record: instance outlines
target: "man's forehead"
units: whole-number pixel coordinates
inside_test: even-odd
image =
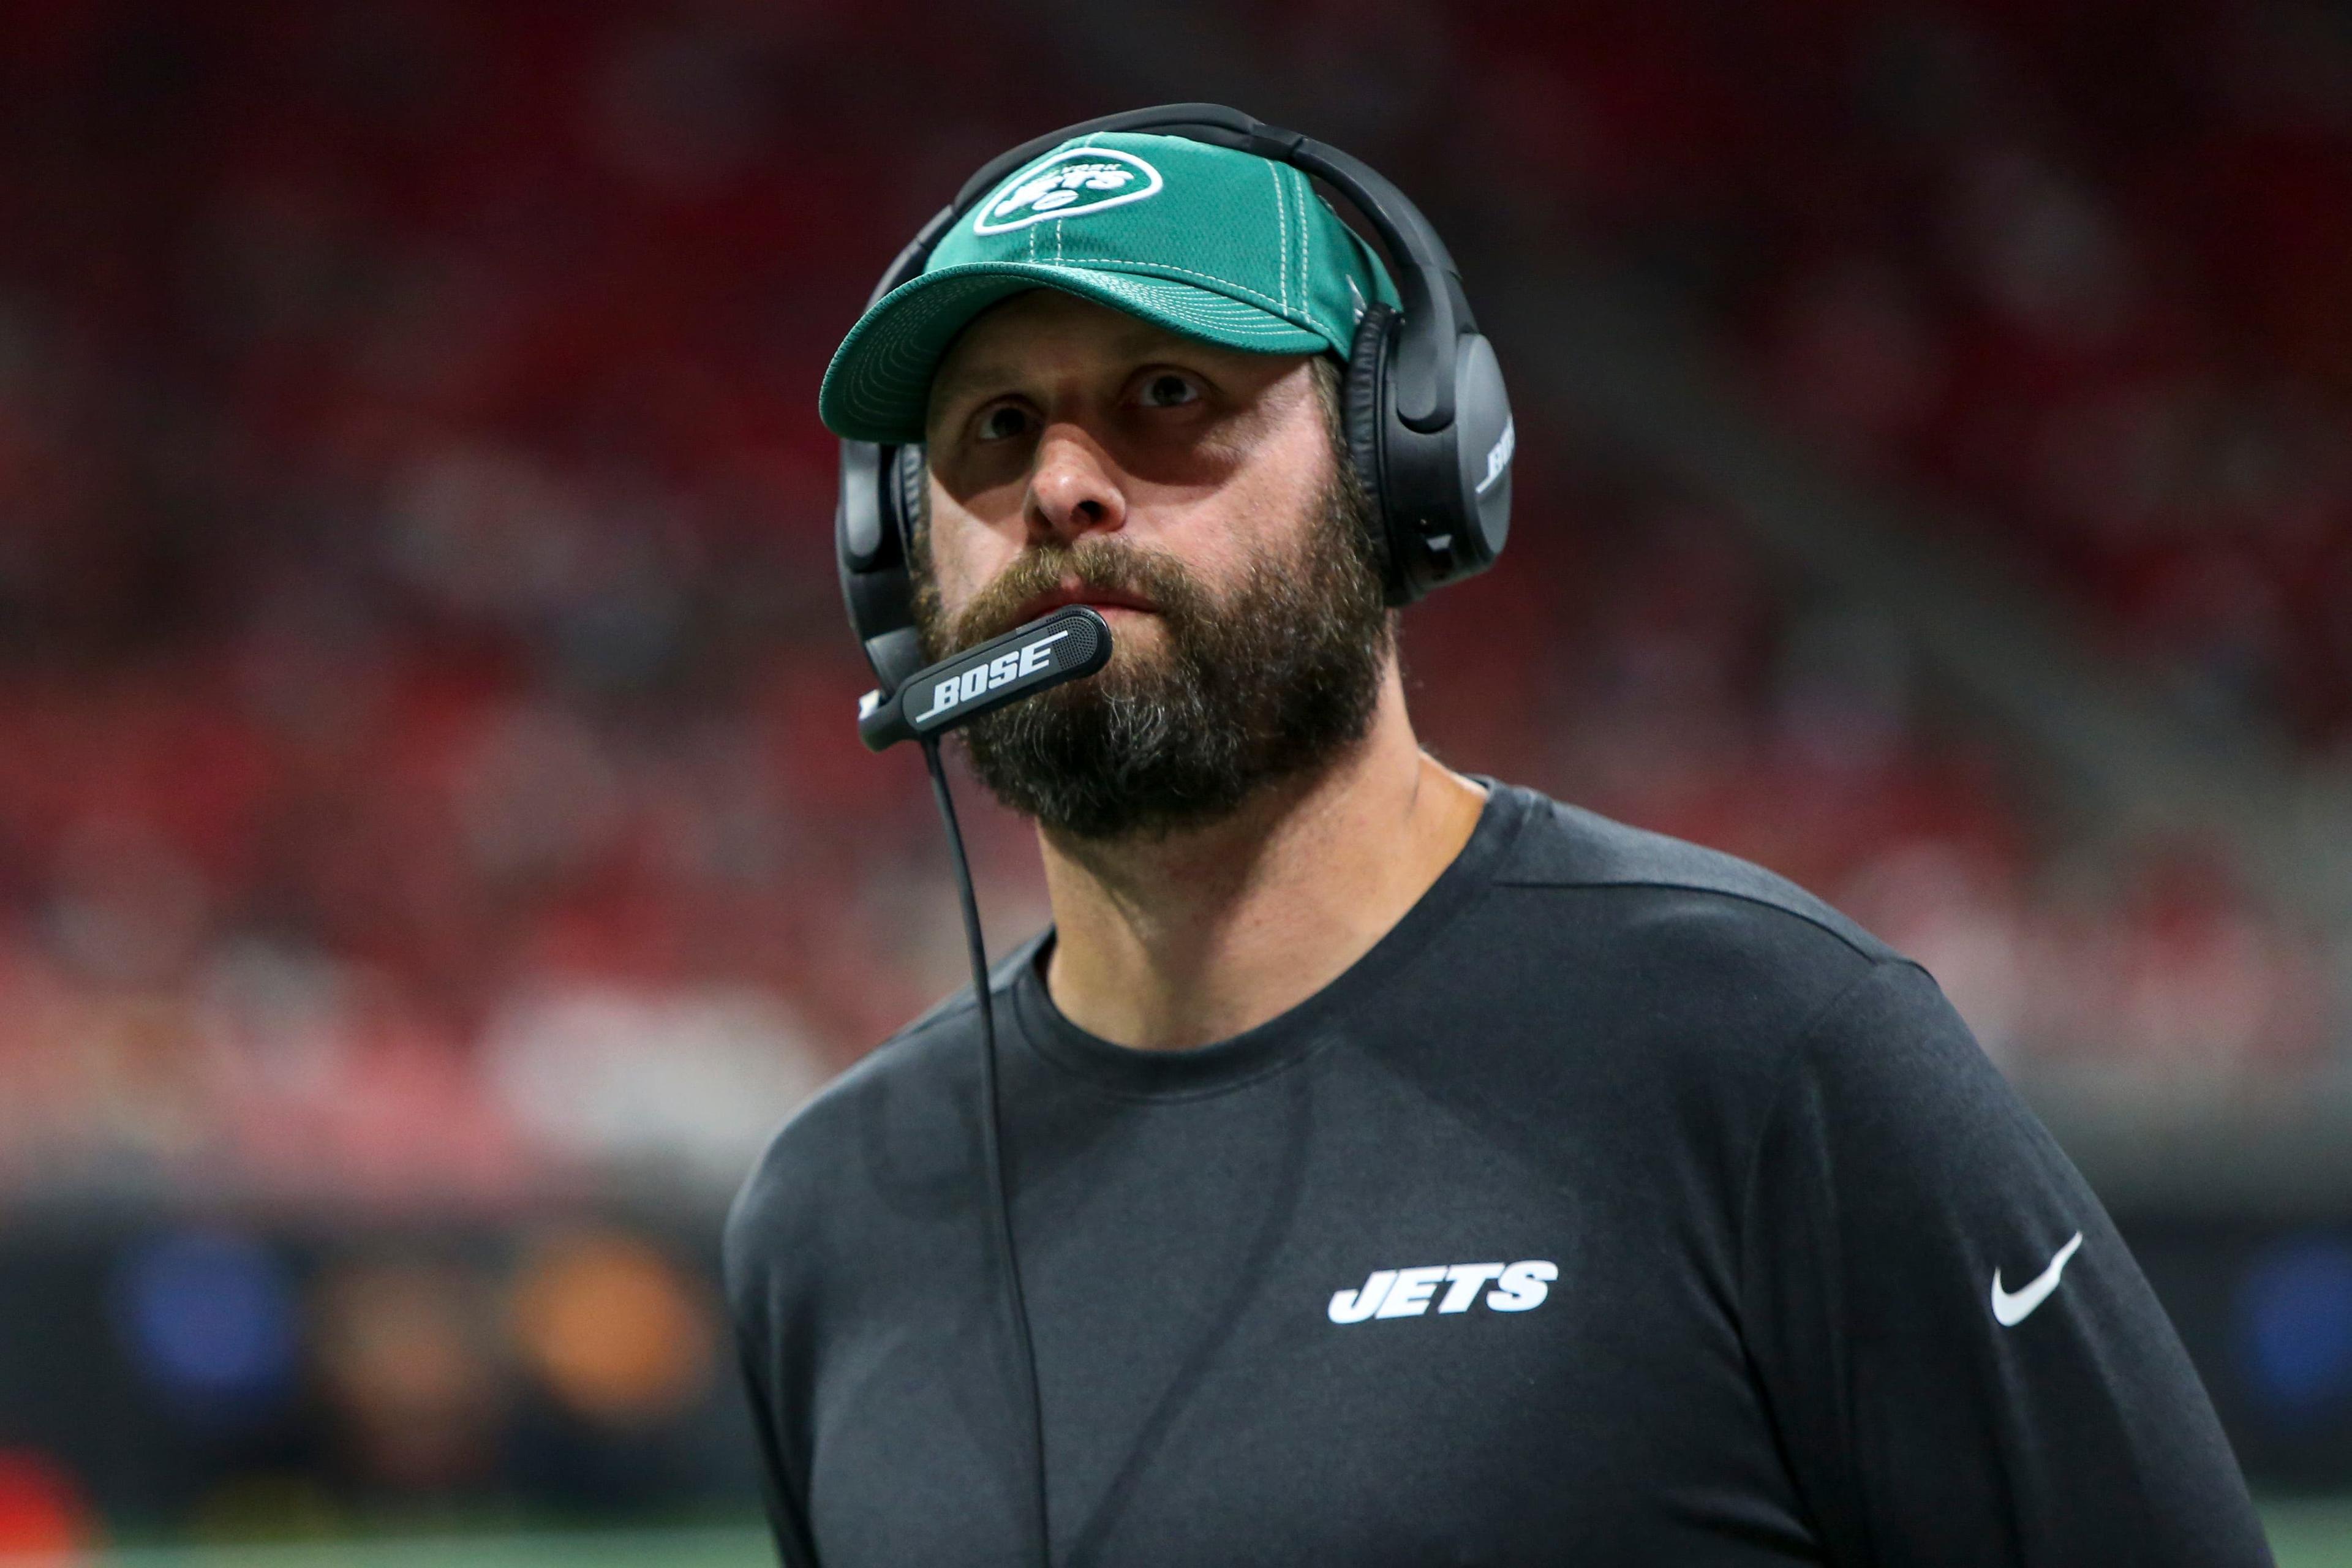
[[[1035,373],[1043,360],[1061,358],[1075,348],[1088,358],[1115,363],[1141,360],[1180,346],[1213,354],[1219,351],[1121,311],[1055,290],[1038,289],[1013,297],[978,316],[944,355],[931,389],[933,402],[962,389],[1014,384]]]

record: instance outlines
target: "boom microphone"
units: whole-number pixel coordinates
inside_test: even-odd
[[[889,698],[871,690],[861,700],[858,721],[861,740],[877,752],[902,740],[930,738],[1022,698],[1101,669],[1113,651],[1109,627],[1101,615],[1090,607],[1074,605],[1063,607],[915,673],[900,684]]]
[[[1067,605],[916,672],[886,698],[877,690],[866,692],[859,704],[858,727],[863,742],[877,752],[908,738],[919,742],[950,851],[959,893],[982,1034],[981,1072],[982,1153],[990,1178],[987,1196],[992,1243],[1004,1286],[1004,1305],[1022,1376],[1015,1394],[1023,1405],[1028,1436],[1029,1505],[1040,1563],[1050,1563],[1044,1431],[1034,1343],[1011,1227],[1010,1199],[1003,1153],[998,1056],[985,942],[963,842],[940,754],[940,740],[949,730],[1010,703],[1101,669],[1110,658],[1113,639],[1103,616],[1086,605]]]

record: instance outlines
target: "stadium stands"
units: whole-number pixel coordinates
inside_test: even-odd
[[[1040,109],[1035,72],[1071,63],[1040,13],[973,39],[809,9],[575,7],[560,28],[523,7],[47,7],[0,43],[12,130],[0,151],[0,1182],[19,1192],[203,1189],[407,1205],[506,1200],[636,1172],[723,1189],[778,1110],[960,979],[953,908],[917,770],[858,748],[849,717],[866,676],[841,629],[829,550],[832,447],[813,416],[815,378],[880,265],[968,167],[1012,139],[1108,103]],[[1542,204],[1680,298],[1783,422],[1867,482],[1956,501],[1961,536],[2030,563],[2096,637],[2327,758],[2352,741],[2352,460],[2341,437],[2351,363],[2352,46],[2318,10],[2168,5],[2165,28],[2091,9],[1984,5],[1889,20],[1867,6],[1733,8],[1624,4],[1527,19],[1512,7],[1404,8],[1402,25],[1494,83],[1434,151],[1412,149],[1435,107],[1361,108],[1362,148],[1467,207]],[[1757,552],[1735,523],[1548,407],[1529,406],[1515,542],[1502,571],[1408,617],[1407,654],[1427,732],[1448,759],[1756,857],[1821,890],[1928,962],[2005,1063],[2075,1062],[2207,1088],[2307,1068],[2329,1038],[2315,950],[2201,839],[2105,843],[2043,798],[2029,754],[1916,662],[1873,606],[1826,597]],[[982,811],[977,845],[1000,944],[1043,912],[1018,824]],[[920,122],[875,110],[919,96]]]

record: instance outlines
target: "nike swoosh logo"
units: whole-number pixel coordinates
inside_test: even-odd
[[[2056,1254],[2042,1273],[2021,1289],[2012,1294],[2003,1290],[2000,1270],[1996,1268],[1990,1301],[1994,1317],[2003,1327],[2013,1327],[2033,1312],[2057,1289],[2063,1268],[2082,1244],[2083,1235],[2078,1231]]]

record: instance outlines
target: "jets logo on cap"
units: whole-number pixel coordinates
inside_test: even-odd
[[[1064,150],[1030,167],[978,209],[971,229],[977,235],[1002,233],[1033,224],[1144,199],[1160,191],[1164,183],[1159,172],[1142,158],[1113,148],[1080,148]]]

